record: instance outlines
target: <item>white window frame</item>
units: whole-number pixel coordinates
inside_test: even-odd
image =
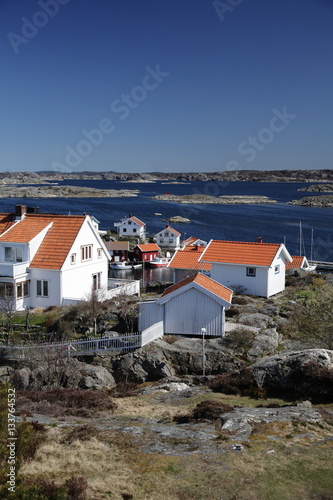
[[[274,268],[274,274],[279,274],[280,272],[280,265],[275,265]]]
[[[36,280],[36,295],[39,297],[49,297],[49,280],[45,280],[41,279],[43,280]],[[40,293],[38,293],[39,291],[39,286],[40,288]]]
[[[102,272],[100,272],[92,274],[93,286],[93,290],[100,290],[101,288],[101,280]],[[96,278],[96,283],[95,281]]]
[[[97,249],[97,257],[98,259],[102,258],[102,248],[100,247],[98,248]]]
[[[254,267],[247,267],[246,270],[246,276],[251,277],[256,277],[256,268]]]
[[[5,246],[5,257],[5,262],[23,262],[22,248],[20,247],[15,247]],[[6,253],[8,253],[6,250],[10,250],[12,255],[12,258],[7,258]]]
[[[90,260],[92,260],[92,250],[93,246],[94,245],[91,244],[87,245],[81,246],[81,260],[82,262]]]
[[[74,253],[70,255],[70,263],[71,265],[75,265],[76,263],[76,253]]]

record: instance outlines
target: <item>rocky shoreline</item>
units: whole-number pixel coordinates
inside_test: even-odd
[[[277,201],[269,198],[265,196],[239,195],[232,195],[234,196],[225,195],[217,197],[208,195],[201,194],[181,195],[163,194],[161,195],[157,195],[151,198],[152,199],[162,201],[169,201],[184,204],[243,204],[266,204],[277,203]]]
[[[311,185],[300,189],[297,191],[304,192],[319,192],[317,193],[324,192],[329,192],[327,193],[333,192],[333,184],[314,184],[316,185]]]
[[[137,190],[115,190],[111,189],[111,190],[74,186],[59,186],[55,185],[51,186],[50,185],[42,186],[24,186],[2,185],[0,188],[0,198],[73,198],[96,197],[110,198],[119,197],[135,197],[140,192]]]
[[[326,208],[333,207],[333,195],[318,195],[320,196],[315,196],[305,197],[298,200],[293,200],[287,203],[290,205],[298,206],[311,207],[321,207]]]

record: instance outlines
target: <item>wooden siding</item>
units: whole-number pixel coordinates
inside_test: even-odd
[[[164,334],[176,334],[201,335],[201,328],[206,328],[206,335],[219,336],[223,336],[223,307],[214,300],[201,292],[193,288],[173,298],[164,304],[165,312],[165,321]]]

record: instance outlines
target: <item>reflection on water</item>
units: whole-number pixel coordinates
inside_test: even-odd
[[[145,286],[149,283],[156,281],[164,281],[173,282],[173,270],[165,267],[163,268],[151,268],[147,266],[143,269],[117,270],[111,269],[109,272],[109,278],[128,279],[136,279],[141,281],[141,286]]]

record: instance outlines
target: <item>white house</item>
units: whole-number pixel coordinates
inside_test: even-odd
[[[166,224],[166,228],[161,231],[154,236],[154,240],[157,244],[160,247],[175,248],[179,248],[180,244],[180,239],[181,233],[174,229],[170,226]]]
[[[124,218],[119,222],[114,223],[114,225],[117,229],[117,233],[120,235],[129,236],[135,236],[145,240],[146,228],[146,224],[137,218],[130,214],[129,216]]]
[[[166,289],[158,300],[139,303],[138,327],[140,332],[150,333],[155,339],[157,335],[170,334],[195,335],[202,335],[202,328],[206,329],[205,334],[209,336],[224,336],[225,310],[230,306],[232,298],[232,291],[219,283],[200,273],[196,274],[185,279]]]
[[[217,281],[235,290],[239,288],[243,289],[244,293],[258,296],[262,296],[267,298],[284,290],[285,286],[285,273],[286,263],[291,262],[292,258],[283,244],[279,244],[263,243],[260,237],[257,242],[244,242],[211,240],[199,259],[199,262],[211,263],[212,267],[211,273],[211,277]]]
[[[192,236],[188,238],[181,243],[182,248],[193,246],[200,246],[204,247],[207,246],[207,241],[202,240]]]
[[[286,266],[286,271],[297,269],[300,269],[306,271],[314,271],[316,267],[315,265],[310,265],[306,257],[304,256],[292,256],[292,262],[288,262]]]
[[[0,214],[0,297],[3,303],[7,301],[12,301],[11,308],[18,310],[40,306],[44,307],[74,303],[81,300],[86,300],[93,289],[102,291],[108,289],[108,264],[110,256],[90,216],[61,215],[26,213],[25,206],[16,205],[16,214]]]

